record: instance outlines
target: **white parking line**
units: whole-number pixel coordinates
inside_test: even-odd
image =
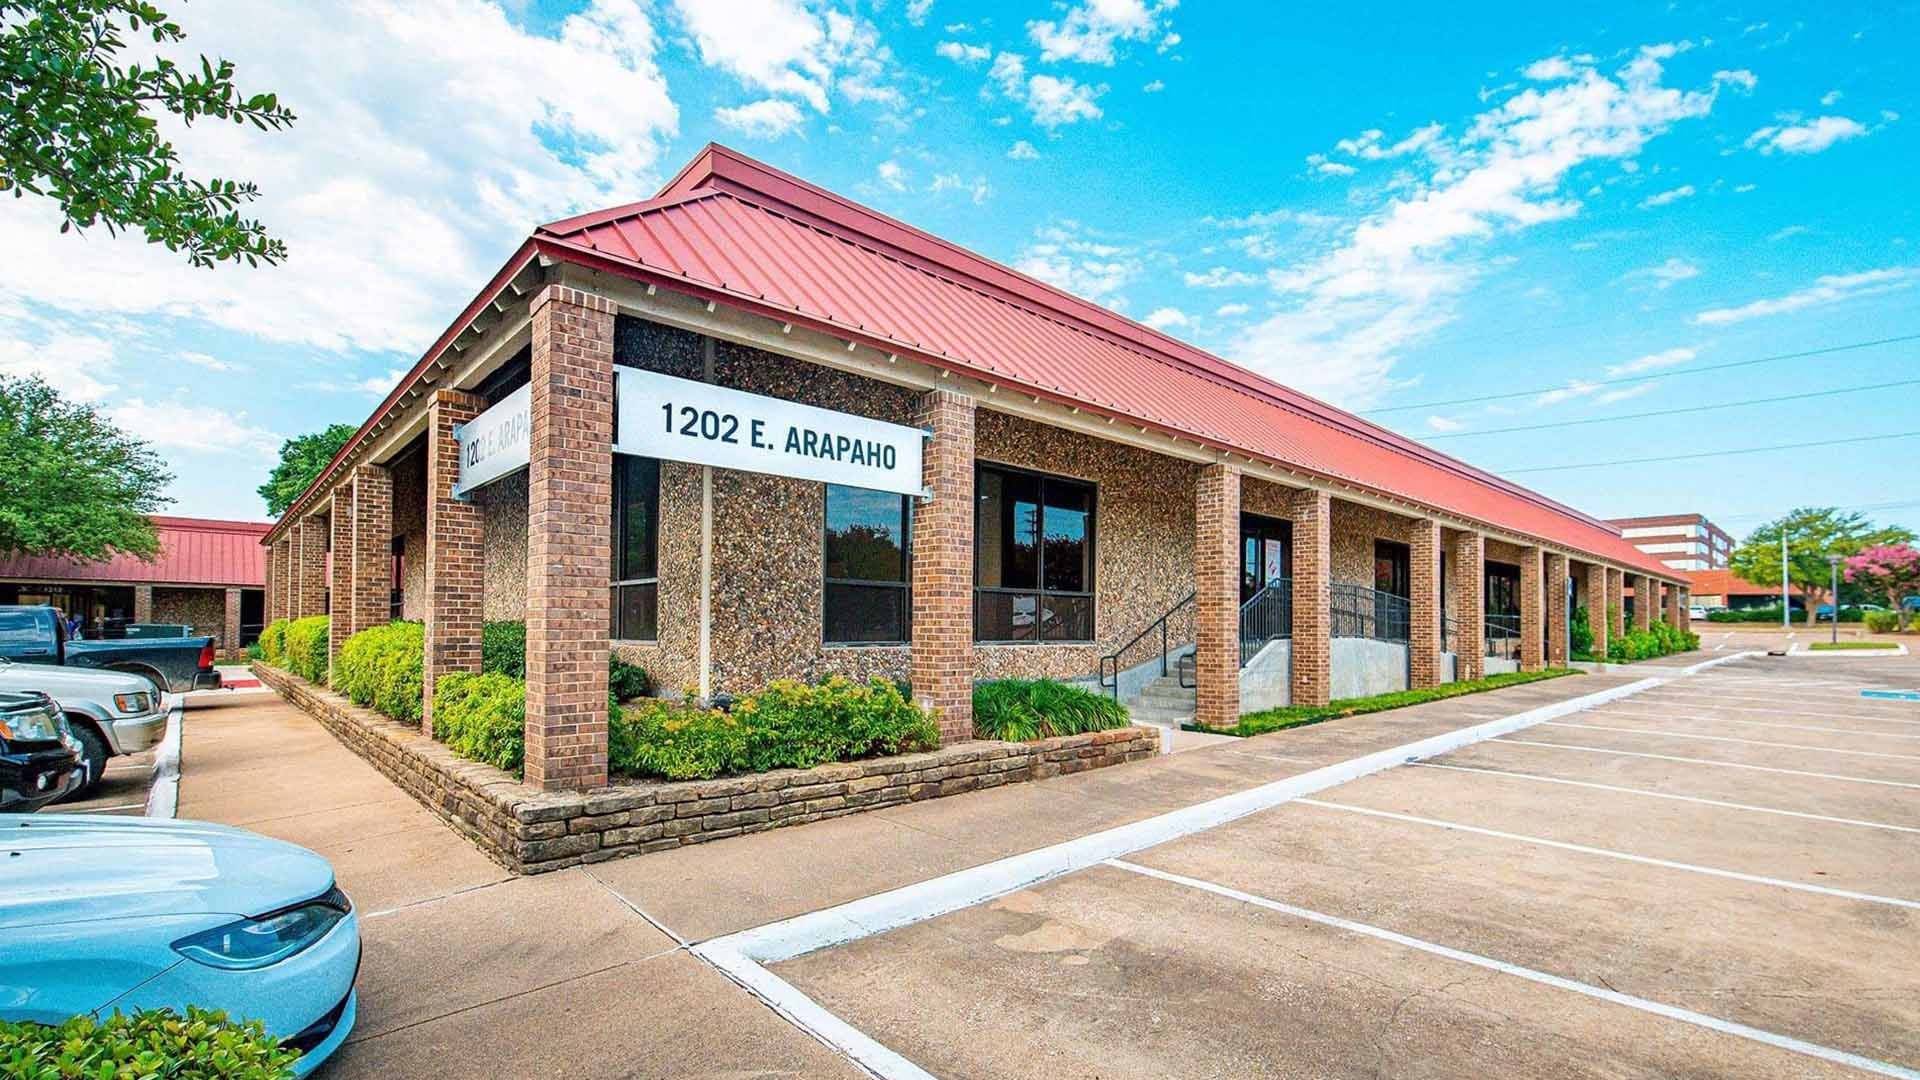
[[[1503,745],[1527,746],[1670,761],[1841,781],[1920,790],[1920,783],[1913,783],[1843,775],[1681,756],[1509,738],[1499,738],[1488,742]]]
[[[1871,720],[1916,725],[1920,725],[1920,719],[1912,718],[1912,710],[1899,710],[1903,715],[1892,713],[1879,714],[1869,711],[1857,711],[1844,713],[1808,710],[1789,705],[1776,704],[1770,708],[1758,708],[1723,704],[1728,700],[1748,700],[1752,699],[1664,695],[1648,699],[1648,704],[1675,705],[1685,708],[1710,707],[1723,711],[1761,714],[1774,716],[1785,715],[1855,720]]]
[[[1695,712],[1679,712],[1669,715],[1630,712],[1608,709],[1604,712],[1596,710],[1593,715],[1601,717],[1613,717],[1655,720],[1696,720],[1823,733],[1894,739],[1920,739],[1920,733],[1901,733],[1868,731],[1739,719],[1711,716]]]
[[[1920,910],[1920,901],[1864,893],[1634,854],[1627,852],[1531,836],[1441,820],[1310,798],[1295,799],[1295,804],[1354,813],[1468,833],[1641,864],[1757,884],[1854,900]]]
[[[1115,859],[1107,861],[1109,866],[1210,893],[1333,928],[1412,949],[1725,1034],[1880,1075],[1911,1080],[1920,1080],[1920,1072],[1832,1047],[1814,1043],[1521,966],[1412,937],[1378,927],[1303,908],[1209,882]]]
[[[1586,788],[1747,811],[1825,822],[1873,828],[1906,833],[1920,834],[1920,827],[1914,827],[1796,811],[1601,783],[1479,767],[1431,762],[1412,762],[1412,767],[1450,770]]]
[[[1541,725],[1555,727],[1719,742],[1775,748],[1780,748],[1885,759],[1920,761],[1920,755],[1910,755],[1785,743],[1663,730],[1561,722],[1554,722]]]

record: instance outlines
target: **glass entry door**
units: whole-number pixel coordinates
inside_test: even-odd
[[[1242,553],[1241,601],[1243,605],[1268,584],[1291,577],[1291,524],[1287,521],[1243,513],[1241,527]]]

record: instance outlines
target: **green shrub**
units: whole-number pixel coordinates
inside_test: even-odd
[[[977,738],[1023,741],[1116,728],[1128,724],[1127,709],[1109,697],[1051,679],[999,679],[978,684],[973,691],[974,730]]]
[[[616,655],[609,655],[609,695],[616,701],[626,701],[647,696],[652,690],[651,676],[643,667],[628,662]]]
[[[257,644],[265,661],[276,666],[284,666],[285,660],[286,634],[289,620],[280,619],[272,622],[263,629]]]
[[[1627,663],[1697,649],[1699,644],[1698,635],[1689,630],[1678,629],[1661,622],[1654,622],[1646,629],[1629,629],[1626,634],[1610,639],[1607,660],[1618,663]]]
[[[264,649],[257,640],[255,642],[248,645],[245,650],[246,655],[250,661],[263,661],[265,657]]]
[[[1587,607],[1579,606],[1574,609],[1569,620],[1569,643],[1572,654],[1577,657],[1591,657],[1594,640],[1594,636]]]
[[[613,771],[683,780],[784,768],[808,768],[822,763],[937,748],[939,731],[929,716],[901,694],[896,683],[878,678],[863,686],[836,676],[813,686],[783,679],[737,701],[730,712],[675,701],[644,699],[623,708],[617,722],[610,721],[609,758]]]
[[[421,718],[424,650],[424,629],[421,623],[400,621],[358,632],[344,642],[332,675],[332,687],[359,705],[368,706],[397,721],[416,725]]]
[[[1884,612],[1864,612],[1864,622],[1866,627],[1870,632],[1879,633],[1889,633],[1898,629],[1899,621],[1899,616],[1897,612],[1888,611]]]
[[[522,620],[485,622],[482,632],[482,672],[503,674],[522,679],[525,674],[526,628]]]
[[[482,634],[482,672],[503,674],[516,678],[525,678],[526,628],[523,620],[502,620],[484,623]],[[609,655],[609,689],[616,701],[646,696],[652,689],[651,677],[644,668],[627,662],[615,655]]]
[[[102,1021],[79,1015],[57,1026],[0,1021],[0,1066],[8,1077],[23,1080],[66,1080],[80,1077],[119,1080],[158,1077],[180,1080],[283,1080],[294,1075],[291,1068],[300,1052],[282,1048],[278,1039],[268,1035],[259,1021],[230,1022],[224,1012],[187,1007],[185,1018],[169,1009],[113,1014]]]
[[[525,683],[509,675],[492,673],[450,673],[437,679],[434,702],[433,735],[457,755],[519,774],[524,764]]]
[[[1770,606],[1711,612],[1708,616],[1709,621],[1720,623],[1768,623],[1777,625],[1782,622],[1782,610],[1778,603]],[[1793,621],[1799,622],[1805,620],[1805,611],[1796,609],[1792,614]]]
[[[283,667],[313,683],[325,683],[328,677],[329,657],[329,616],[321,615],[293,620],[286,627]]]
[[[1445,683],[1435,687],[1393,692],[1362,698],[1335,700],[1324,706],[1285,706],[1245,715],[1233,728],[1204,727],[1194,724],[1183,725],[1188,730],[1245,737],[1352,716],[1390,710],[1470,694],[1581,673],[1578,669],[1546,668],[1534,671],[1500,673],[1477,680]]]

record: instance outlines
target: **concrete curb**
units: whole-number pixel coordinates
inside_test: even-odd
[[[185,699],[176,695],[169,708],[168,730],[155,754],[153,775],[144,815],[150,818],[173,819],[177,816],[185,708]]]
[[[1867,658],[1911,655],[1905,643],[1892,643],[1891,647],[1869,649],[1815,650],[1810,646],[1814,643],[1800,642],[1790,648],[1786,655],[1796,657],[1815,657],[1824,659],[1837,658]]]

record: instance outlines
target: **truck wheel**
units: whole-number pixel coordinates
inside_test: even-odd
[[[90,722],[70,722],[72,733],[81,746],[88,769],[89,778],[87,783],[56,802],[76,801],[89,797],[103,778],[103,771],[110,754],[108,744]]]

